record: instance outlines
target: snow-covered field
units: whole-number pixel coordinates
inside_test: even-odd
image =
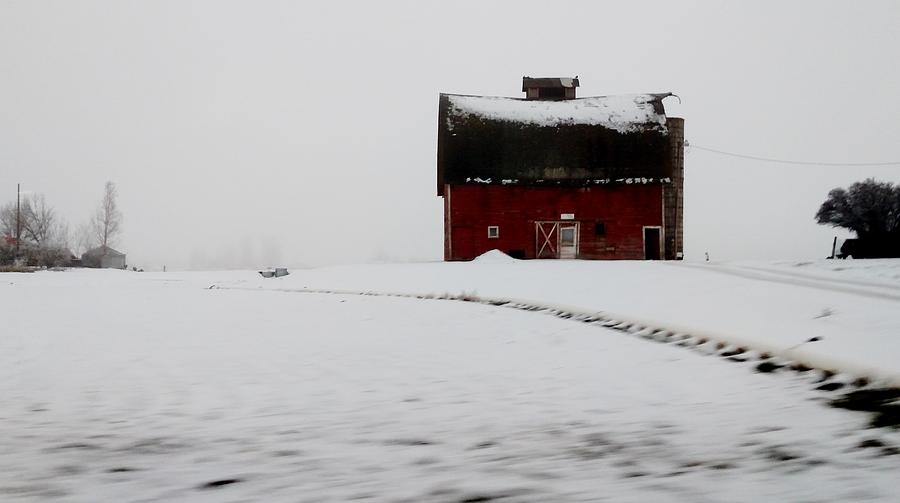
[[[606,261],[517,261],[498,253],[490,253],[471,263],[447,263],[347,266],[298,271],[293,275],[273,281],[250,278],[221,283],[230,287],[296,290],[313,289],[428,294],[465,294],[494,298],[513,298],[559,305],[585,311],[602,311],[621,319],[787,354],[820,367],[862,375],[877,376],[900,387],[900,300],[900,260],[825,260],[810,262],[718,264],[706,263]],[[794,347],[815,336],[821,341]]]
[[[585,323],[530,312],[470,302],[295,292],[319,289],[514,297],[579,307],[783,349],[816,334],[824,339],[792,351],[838,364],[837,370],[872,370],[887,378],[898,374],[898,262],[886,261],[785,264],[704,265],[618,262],[516,262],[491,255],[475,263],[362,266],[295,271],[286,278],[263,279],[251,272],[195,273],[131,273],[112,270],[0,274],[0,501],[465,501],[897,501],[900,431],[868,427],[870,415],[827,406],[831,394],[815,390],[808,376],[791,372],[756,374],[753,362],[739,363]]]

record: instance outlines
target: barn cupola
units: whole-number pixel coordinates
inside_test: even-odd
[[[564,100],[576,98],[576,89],[579,85],[578,77],[572,78],[534,78],[526,76],[523,78],[522,91],[526,93],[526,100]]]

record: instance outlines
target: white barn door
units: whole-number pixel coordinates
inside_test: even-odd
[[[551,258],[570,259],[577,258],[578,250],[578,238],[579,224],[576,222],[555,222],[539,221],[535,223],[536,247],[536,258],[541,259]]]

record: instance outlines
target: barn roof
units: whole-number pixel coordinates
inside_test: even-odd
[[[556,101],[550,100],[527,100],[504,97],[446,95],[450,105],[450,118],[472,116],[484,119],[547,126],[580,124],[599,125],[621,132],[627,132],[632,130],[665,127],[665,114],[660,100],[672,94],[665,94],[642,94],[594,97]]]
[[[125,254],[118,251],[110,247],[106,246],[100,246],[89,250],[84,253],[84,255],[89,256],[95,256],[99,257],[104,256],[114,257],[119,256],[125,256]]]
[[[584,185],[633,181],[665,183],[671,175],[671,163],[663,99],[672,93],[656,93],[595,97],[554,101],[442,94],[439,105],[438,150],[438,194],[442,194],[444,184],[489,183],[525,185]]]

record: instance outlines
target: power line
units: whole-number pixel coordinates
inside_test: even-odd
[[[814,161],[802,161],[778,159],[755,156],[724,151],[705,147],[686,142],[686,147],[688,147],[723,155],[746,159],[776,163],[796,165],[819,166],[854,167],[898,166],[900,166],[900,161],[886,162],[858,163],[812,162]]]

